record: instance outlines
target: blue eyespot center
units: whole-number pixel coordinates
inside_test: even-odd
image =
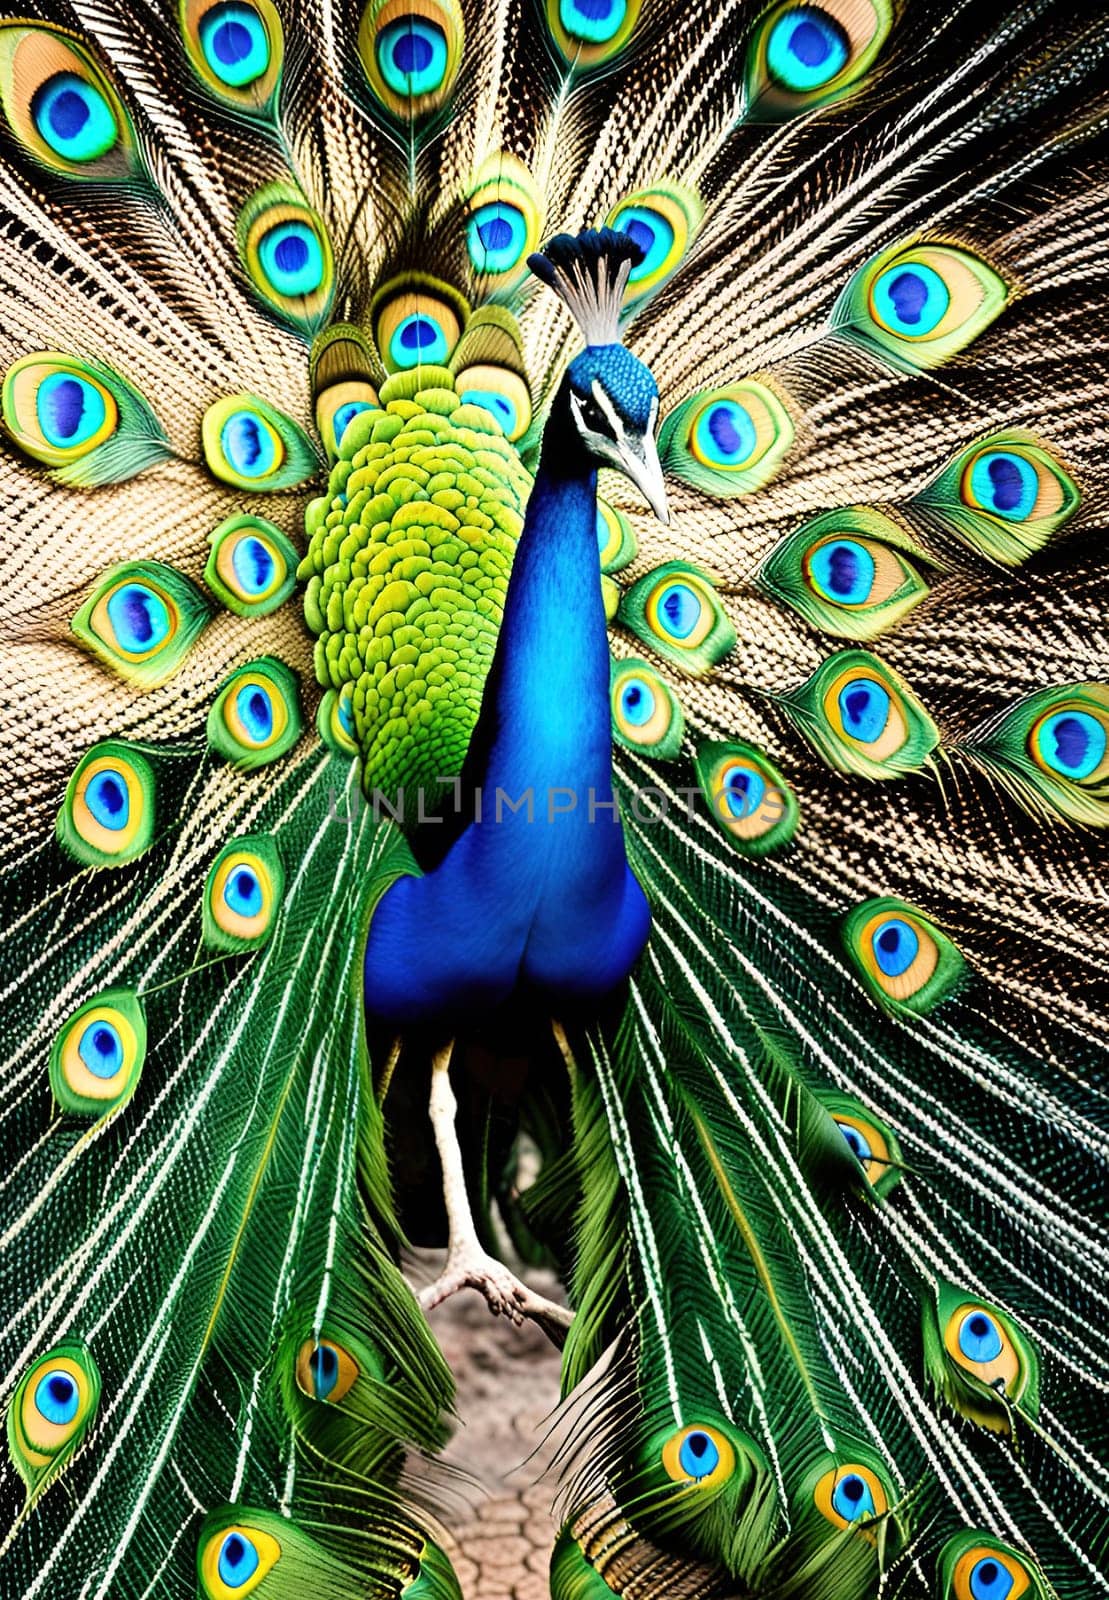
[[[111,594],[107,601],[106,608],[116,647],[126,654],[145,655],[158,649],[171,634],[173,622],[169,608],[162,596],[144,584],[133,582],[123,584]]]
[[[54,75],[41,85],[32,98],[31,113],[36,129],[50,149],[62,158],[77,163],[93,161],[107,153],[116,143],[119,132],[116,119],[105,97],[95,85],[74,73],[63,72]]]
[[[101,768],[90,780],[84,792],[85,805],[97,823],[110,831],[117,832],[126,829],[130,816],[130,797],[126,781],[122,773],[115,769]]]
[[[497,421],[506,435],[510,435],[517,425],[517,410],[511,399],[497,390],[469,389],[462,392],[461,398],[464,403],[476,405],[489,412]]]
[[[984,1557],[975,1564],[970,1575],[970,1588],[972,1600],[1006,1600],[1013,1588],[1014,1582],[1012,1574],[997,1560],[991,1557]]]
[[[304,222],[296,220],[285,220],[275,225],[264,234],[258,247],[259,261],[268,282],[277,293],[284,297],[301,297],[313,294],[323,283],[326,271],[325,255],[320,239],[314,229]]]
[[[845,734],[863,744],[872,744],[882,736],[888,723],[891,705],[890,695],[882,685],[871,679],[856,679],[848,683],[839,693],[838,702]]]
[[[801,93],[824,87],[843,69],[848,59],[850,47],[847,33],[833,18],[819,8],[804,6],[788,10],[772,27],[767,43],[767,70],[777,82],[790,91]]]
[[[494,274],[511,270],[520,262],[527,241],[527,225],[523,214],[517,207],[499,200],[480,206],[469,219],[467,226],[467,246],[471,261],[477,271]]]
[[[675,232],[669,220],[659,212],[643,206],[632,206],[620,211],[615,223],[618,230],[631,236],[643,251],[643,260],[630,270],[629,283],[637,283],[664,269],[675,246]]]
[[[609,41],[615,36],[625,19],[627,11],[627,0],[560,0],[559,16],[562,27],[569,36],[588,44],[601,44]]]
[[[276,562],[270,549],[258,538],[248,535],[237,540],[231,552],[232,568],[241,591],[246,595],[257,597],[264,595],[273,584],[276,573]]]
[[[242,917],[252,918],[260,914],[263,908],[263,894],[261,884],[256,874],[249,867],[241,866],[230,873],[224,888],[224,900],[231,911]]]
[[[651,719],[655,709],[655,698],[654,693],[648,684],[640,678],[632,677],[625,681],[620,690],[620,710],[623,718],[630,726],[637,727],[645,725]]]
[[[1039,727],[1036,736],[1039,755],[1051,770],[1077,782],[1087,778],[1099,768],[1105,756],[1109,737],[1105,726],[1099,718],[1085,711],[1069,710],[1050,715]]]
[[[266,744],[272,737],[274,730],[274,712],[270,694],[258,684],[249,684],[242,687],[236,695],[236,709],[243,732],[250,742],[260,746]]]
[[[893,333],[908,337],[924,337],[934,332],[947,312],[952,297],[940,274],[922,262],[888,267],[875,281],[872,292],[874,311],[880,323]]]
[[[710,1435],[700,1430],[691,1430],[682,1442],[678,1457],[680,1467],[687,1476],[695,1480],[700,1480],[712,1474],[720,1462],[720,1452]]]
[[[96,1078],[107,1079],[115,1077],[124,1065],[124,1050],[121,1037],[115,1026],[103,1019],[91,1024],[83,1030],[78,1046],[78,1053],[85,1066]]]
[[[403,319],[393,334],[390,343],[390,355],[399,368],[406,370],[421,364],[444,364],[451,353],[445,334],[437,321],[428,315],[416,312]]]
[[[354,738],[354,720],[352,700],[352,696],[348,686],[344,686],[344,690],[340,692],[337,711],[340,724],[349,737]]]
[[[810,556],[807,564],[812,586],[826,599],[845,605],[860,605],[866,603],[873,589],[876,569],[874,558],[865,546],[854,540],[842,539],[820,545]]]
[[[660,598],[657,607],[658,620],[664,631],[674,639],[683,640],[689,637],[701,619],[704,604],[700,596],[688,584],[676,582],[667,586]]]
[[[765,797],[767,786],[762,774],[750,767],[733,766],[726,774],[722,791],[727,808],[731,815],[738,819],[747,818],[757,813]]]
[[[970,474],[971,503],[1011,522],[1025,521],[1031,514],[1039,494],[1039,475],[1032,462],[1013,452],[986,452],[975,461]]]
[[[225,1536],[218,1559],[218,1574],[222,1582],[231,1589],[241,1588],[255,1573],[259,1564],[258,1552],[253,1542],[244,1534],[232,1532]]]
[[[713,465],[724,467],[737,467],[743,465],[753,454],[757,445],[757,431],[751,415],[743,405],[731,398],[714,401],[701,412],[695,424],[692,442],[702,459]]]
[[[266,477],[277,466],[277,446],[271,432],[255,414],[245,409],[231,414],[224,423],[220,435],[221,448],[226,461],[238,476],[249,479]]]
[[[107,414],[104,396],[95,385],[72,373],[56,372],[45,377],[37,388],[35,402],[37,419],[44,438],[55,448],[73,448],[93,437],[104,424]]]
[[[386,26],[378,36],[376,48],[379,68],[388,87],[399,95],[416,97],[435,92],[445,80],[449,62],[448,44],[445,32],[430,20],[410,14]]]
[[[340,447],[346,429],[356,416],[374,408],[369,401],[350,401],[339,407],[334,415],[333,428],[336,447]]]
[[[975,1362],[988,1363],[1000,1356],[1004,1347],[1000,1331],[994,1319],[981,1309],[967,1313],[960,1324],[958,1335],[959,1349],[968,1360]]]
[[[871,1491],[865,1480],[857,1473],[845,1473],[836,1483],[832,1496],[832,1507],[845,1521],[852,1522],[874,1516],[876,1509]]]
[[[48,1422],[56,1426],[64,1426],[72,1422],[77,1413],[79,1405],[79,1392],[75,1381],[67,1372],[55,1370],[47,1373],[39,1380],[35,1390],[34,1403],[41,1416]]]
[[[308,1363],[315,1395],[319,1399],[325,1399],[335,1387],[338,1379],[339,1371],[338,1355],[333,1347],[325,1343],[319,1343],[310,1355]]]
[[[271,45],[263,19],[252,5],[232,1],[214,6],[204,15],[199,28],[200,43],[207,63],[219,81],[233,88],[244,88],[255,82],[267,72],[271,59]]]
[[[872,941],[875,958],[880,971],[887,976],[893,978],[902,976],[911,966],[920,948],[920,939],[915,929],[903,919],[894,917],[886,920],[875,930]]]
[[[842,1135],[846,1143],[859,1162],[865,1164],[873,1158],[873,1152],[869,1143],[858,1128],[849,1123],[835,1119]]]

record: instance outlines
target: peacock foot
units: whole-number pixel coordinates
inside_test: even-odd
[[[474,1288],[483,1295],[492,1315],[505,1315],[518,1327],[526,1320],[533,1320],[560,1349],[574,1316],[569,1309],[532,1291],[506,1267],[475,1244],[468,1243],[450,1251],[443,1271],[437,1279],[420,1292],[419,1299],[422,1309],[426,1312],[439,1305],[463,1288]]]

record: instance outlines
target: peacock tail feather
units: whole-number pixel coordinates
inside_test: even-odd
[[[407,1125],[446,1036],[439,1021],[387,1028],[368,1000],[383,907],[437,872],[436,828],[496,737],[508,650],[551,639],[534,745],[591,772],[590,707],[606,695],[620,825],[592,789],[561,802],[619,838],[650,911],[650,940],[604,1007],[481,989],[514,877],[428,921],[398,971],[417,997],[448,967],[479,997],[458,1038],[525,1063],[508,1120],[489,1109],[467,1169],[486,1235],[495,1212],[523,1254],[557,1263],[573,1309],[561,1370],[572,1430],[549,1582],[553,1599],[1080,1600],[1109,1592],[1109,1276],[1106,1272],[1109,650],[1105,628],[1107,25],[1096,4],[746,0],[55,0],[0,19],[0,293],[4,864],[0,1402],[5,1407],[0,1588],[28,1599],[459,1597],[438,1502],[418,1477],[450,1433],[453,1379],[400,1264],[441,1223]],[[670,523],[650,518],[628,476],[601,466],[595,543],[611,661],[569,693],[585,603],[553,585],[525,627],[511,582],[530,532],[554,541],[549,445],[581,330],[548,289],[564,233],[624,254],[619,336],[654,378]],[[594,902],[575,876],[563,944],[584,949]],[[620,344],[587,342],[595,395]]]

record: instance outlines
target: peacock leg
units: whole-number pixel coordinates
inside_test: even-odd
[[[455,1128],[457,1105],[450,1083],[449,1066],[453,1044],[449,1044],[433,1058],[429,1112],[442,1167],[444,1196],[449,1232],[447,1261],[440,1276],[419,1294],[420,1306],[427,1312],[466,1286],[482,1292],[492,1314],[504,1314],[518,1326],[527,1318],[536,1322],[554,1343],[561,1346],[573,1317],[568,1309],[533,1292],[481,1246],[469,1204],[461,1151]]]

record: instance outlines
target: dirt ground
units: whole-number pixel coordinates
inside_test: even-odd
[[[454,1540],[448,1546],[466,1600],[547,1600],[550,1552],[559,1527],[551,1511],[558,1490],[553,1474],[542,1476],[553,1452],[546,1419],[558,1400],[559,1352],[532,1323],[518,1328],[490,1314],[481,1295],[467,1289],[430,1313],[431,1325],[456,1378],[459,1425],[442,1459],[462,1474],[443,1491],[432,1491]],[[410,1275],[415,1284],[431,1281],[441,1258],[432,1252],[422,1252]],[[556,1280],[542,1273],[528,1272],[527,1283],[549,1299],[565,1299]]]

